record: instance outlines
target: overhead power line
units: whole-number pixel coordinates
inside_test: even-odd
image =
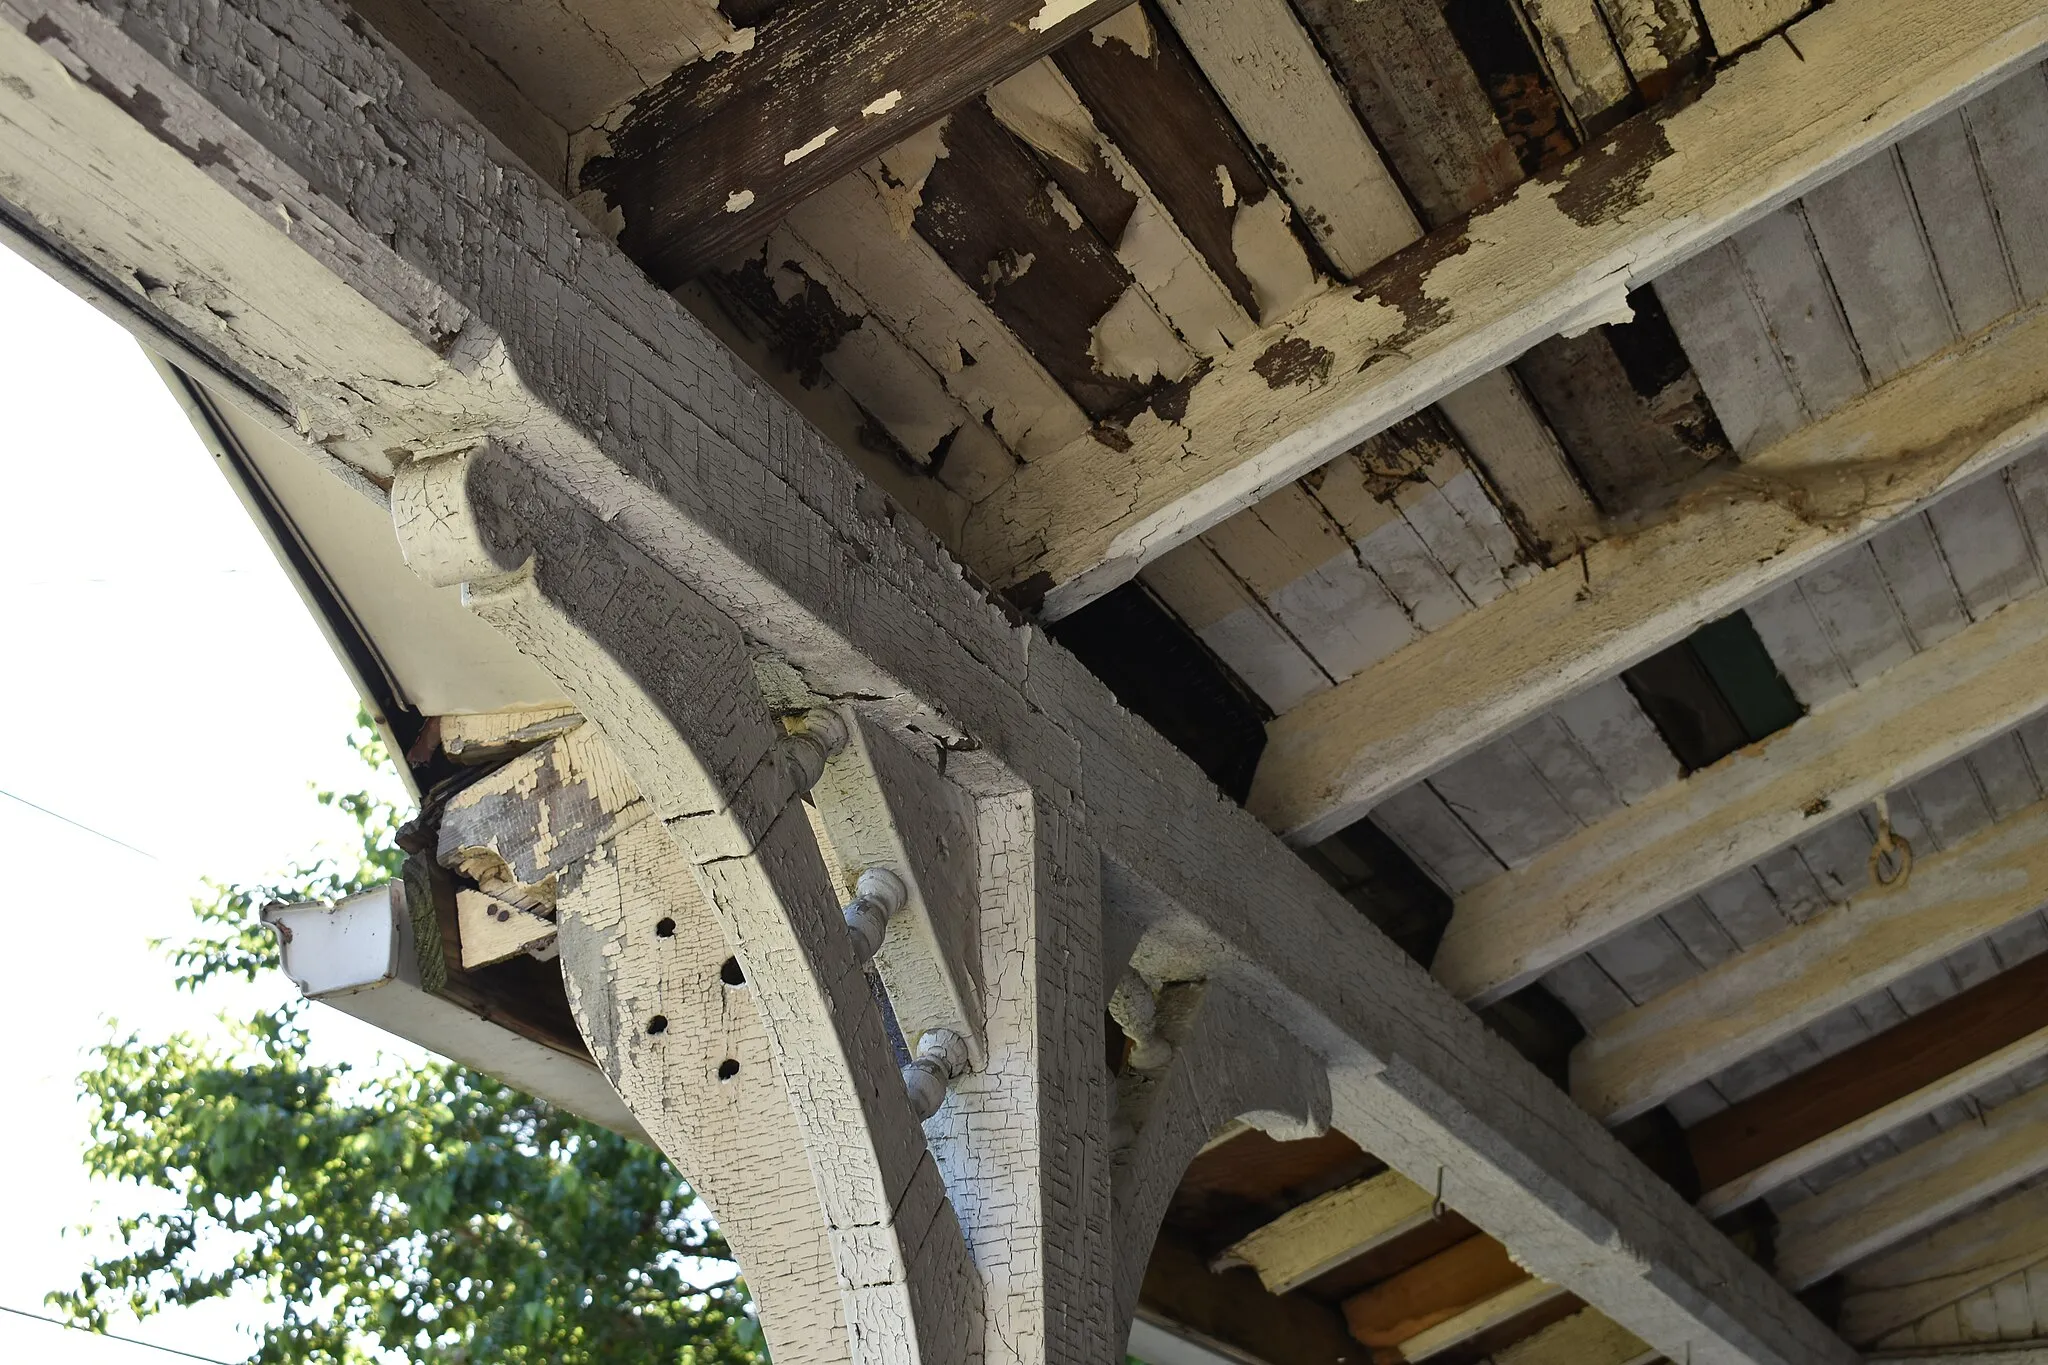
[[[236,1363],[199,1355],[139,1339],[94,1329],[66,1320],[0,1304],[0,1312],[58,1327],[81,1332],[187,1359],[202,1362],[206,1365],[236,1365]]]
[[[155,855],[104,832],[1,788],[0,795],[36,811],[152,861],[160,861]]]

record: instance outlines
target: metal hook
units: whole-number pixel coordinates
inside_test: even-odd
[[[1431,1207],[1431,1216],[1434,1221],[1442,1219],[1446,1211],[1446,1207],[1443,1194],[1445,1167],[1440,1166],[1437,1175],[1435,1195]]]

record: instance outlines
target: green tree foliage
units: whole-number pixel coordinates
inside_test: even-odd
[[[309,1061],[306,1005],[295,1000],[276,1012],[222,1021],[224,1036],[146,1040],[131,1033],[102,1044],[80,1082],[95,1111],[86,1165],[96,1175],[170,1193],[170,1210],[120,1218],[118,1253],[87,1268],[78,1289],[50,1300],[94,1328],[118,1305],[142,1315],[252,1289],[279,1314],[249,1358],[252,1362],[363,1362],[389,1351],[411,1361],[754,1365],[767,1359],[726,1246],[687,1186],[660,1155],[452,1063],[380,1069],[375,1075]],[[353,857],[319,859],[261,885],[208,885],[194,905],[200,933],[168,951],[180,986],[195,990],[219,978],[256,979],[276,966],[276,946],[256,915],[270,901],[334,900],[397,875],[397,810],[361,791],[317,798],[353,817],[361,838]],[[374,768],[389,763],[375,732],[362,716],[350,744]]]

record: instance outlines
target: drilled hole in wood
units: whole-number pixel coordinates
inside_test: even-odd
[[[737,987],[743,985],[745,981],[745,975],[736,957],[728,957],[721,966],[720,973],[721,980],[729,987]]]
[[[740,1065],[736,1059],[728,1058],[721,1062],[717,1070],[718,1078],[722,1081],[728,1081],[734,1078],[740,1070]]]
[[[651,1035],[658,1035],[665,1032],[668,1026],[668,1021],[665,1015],[654,1015],[647,1024],[647,1032]]]
[[[673,936],[676,929],[674,918],[664,917],[658,921],[655,927],[655,931],[658,937],[667,938]]]

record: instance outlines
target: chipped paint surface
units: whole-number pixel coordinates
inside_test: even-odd
[[[1029,21],[1029,27],[1035,31],[1046,31],[1087,9],[1092,0],[1045,0],[1043,6]]]
[[[901,89],[893,89],[863,107],[861,111],[863,117],[876,117],[889,112],[902,102],[903,96]]]
[[[1147,299],[1143,291],[1135,285],[1127,289],[1093,329],[1089,353],[1103,373],[1126,377],[1143,382],[1157,377],[1171,380],[1183,377],[1192,368],[1192,358]]]
[[[808,141],[785,152],[783,158],[783,165],[791,165],[820,149],[832,138],[837,135],[839,129],[835,126],[826,129]]]
[[[887,204],[890,219],[898,236],[907,238],[913,231],[916,214],[922,203],[923,188],[936,162],[947,154],[945,136],[947,121],[942,119],[898,143],[874,162],[871,175]]]
[[[1133,3],[1091,29],[1091,40],[1099,46],[1112,41],[1122,42],[1135,56],[1148,60],[1152,55],[1155,41],[1150,22],[1143,5]]]
[[[725,212],[739,212],[749,207],[753,204],[755,197],[752,190],[743,188],[730,193],[725,202]]]
[[[1321,284],[1293,234],[1291,209],[1280,195],[1269,192],[1253,203],[1239,203],[1232,225],[1232,245],[1237,264],[1252,285],[1262,324],[1272,324],[1316,293]],[[1234,199],[1236,189],[1225,181]]]

